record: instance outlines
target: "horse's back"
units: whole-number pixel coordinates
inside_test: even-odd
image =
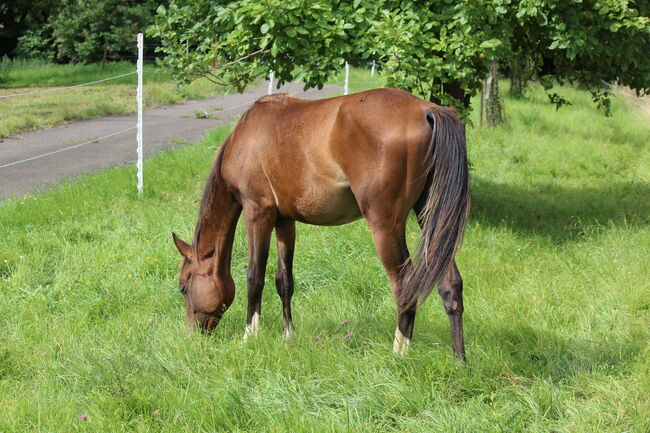
[[[379,194],[407,212],[421,193],[424,183],[421,174],[432,130],[426,120],[426,111],[433,105],[398,89],[378,89],[347,96],[313,101],[304,100],[285,95],[275,95],[261,99],[244,116],[236,127],[224,153],[223,174],[240,200],[276,206],[281,214],[289,218],[320,225],[342,224],[360,217],[367,204],[368,196]]]

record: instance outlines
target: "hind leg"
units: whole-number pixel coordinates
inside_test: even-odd
[[[276,274],[276,288],[283,305],[283,313],[284,325],[283,336],[285,340],[290,340],[294,335],[294,328],[292,323],[291,306],[291,300],[294,290],[294,283],[292,271],[295,240],[295,221],[278,221],[276,224],[276,232],[278,252],[278,262]]]
[[[463,301],[462,296],[463,284],[461,276],[454,260],[447,274],[441,283],[438,290],[443,302],[444,307],[449,319],[452,342],[454,352],[461,361],[466,361],[465,353],[462,316],[463,314]]]
[[[463,282],[455,261],[454,260],[447,273],[441,282],[438,291],[449,319],[452,343],[454,352],[461,361],[466,361],[465,354],[462,316],[463,314],[463,302],[462,298]],[[423,195],[418,201],[414,207],[414,211],[418,217],[418,222],[421,226],[421,221],[419,217],[426,199],[426,195]]]
[[[396,299],[402,287],[402,279],[404,266],[410,266],[407,262],[409,254],[405,239],[405,221],[400,221],[390,225],[386,224],[385,221],[395,220],[383,218],[373,219],[367,217],[369,226],[371,230],[374,243],[379,257],[388,275],[392,291]],[[416,310],[411,308],[403,312],[398,305],[398,316],[393,348],[394,353],[405,355],[408,351],[412,336]]]

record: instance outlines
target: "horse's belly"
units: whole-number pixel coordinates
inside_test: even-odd
[[[348,185],[335,186],[333,185],[325,189],[321,188],[312,188],[307,190],[296,199],[288,212],[292,218],[302,222],[317,225],[339,225],[348,223],[358,219],[362,216],[356,200]]]

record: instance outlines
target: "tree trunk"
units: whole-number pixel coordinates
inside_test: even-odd
[[[470,103],[470,95],[465,93],[464,89],[461,86],[460,82],[456,81],[451,81],[453,82],[445,83],[443,89],[444,93],[453,97],[460,101],[461,101],[460,106],[453,108],[458,108],[465,109],[469,107]],[[429,98],[430,102],[440,105],[442,105],[440,99],[433,95],[433,92]]]
[[[103,55],[101,63],[103,69],[105,67],[108,59],[108,43],[106,40],[103,47]]]
[[[510,95],[515,98],[521,98],[528,87],[530,81],[533,77],[535,71],[534,62],[530,57],[524,54],[519,55],[515,55],[513,59],[511,60],[509,65],[510,69],[510,75],[511,83],[509,91]]]
[[[499,90],[498,81],[498,61],[493,59],[490,69],[488,77],[486,81],[485,89],[486,117],[487,124],[490,126],[495,126],[504,122],[504,113],[502,101]]]

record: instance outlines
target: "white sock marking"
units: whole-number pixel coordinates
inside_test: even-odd
[[[245,329],[244,340],[246,340],[250,337],[252,337],[257,336],[259,328],[260,318],[259,314],[256,312],[253,316],[251,320],[251,323],[247,325]]]
[[[406,338],[401,332],[398,327],[396,328],[394,341],[393,352],[400,355],[406,355],[408,352],[410,344],[410,339]]]
[[[283,337],[285,341],[288,341],[294,338],[295,334],[294,328],[292,324],[293,323],[289,323],[288,327],[285,327],[283,333]]]

